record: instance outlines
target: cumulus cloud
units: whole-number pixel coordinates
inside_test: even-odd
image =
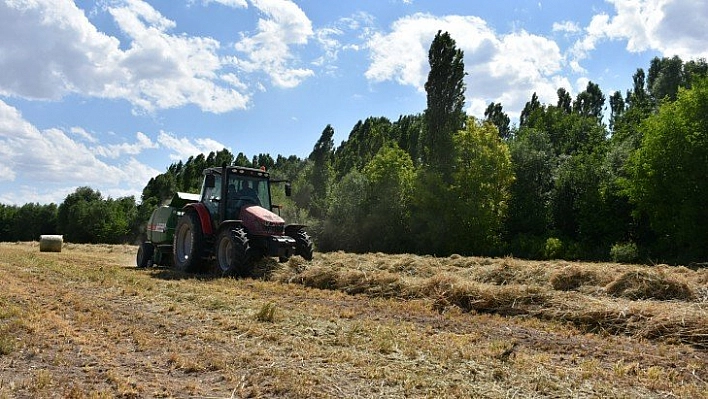
[[[92,151],[101,156],[113,159],[119,158],[124,155],[136,155],[142,153],[144,150],[157,148],[158,144],[153,142],[148,136],[141,132],[136,132],[136,143],[126,143],[93,147]]]
[[[570,83],[560,75],[564,60],[558,45],[549,39],[522,31],[503,35],[497,34],[480,18],[473,16],[452,16],[438,17],[427,14],[416,14],[398,20],[392,25],[389,33],[378,33],[373,35],[368,43],[371,54],[371,63],[365,76],[373,82],[392,81],[411,86],[423,93],[429,69],[427,58],[428,49],[438,30],[449,32],[459,48],[464,51],[465,70],[468,74],[466,95],[469,113],[481,117],[489,101],[501,102],[511,117],[517,116],[531,93],[535,90],[542,102],[555,102],[557,87],[570,87]]]
[[[307,68],[297,68],[290,65],[297,62],[295,54],[291,50],[291,46],[305,45],[314,34],[312,23],[300,7],[290,0],[251,0],[252,4],[265,16],[258,21],[257,32],[251,36],[245,36],[235,44],[235,49],[244,54],[244,58],[235,58],[234,63],[243,70],[250,73],[262,71],[268,75],[273,85],[283,88],[291,88],[297,86],[305,79],[314,75],[314,71]]]
[[[71,93],[130,101],[139,110],[151,111],[193,104],[208,112],[218,113],[247,108],[251,96],[240,87],[231,86],[230,79],[222,79],[228,72],[219,54],[220,44],[211,38],[169,34],[176,25],[143,0],[123,0],[109,3],[108,11],[129,41],[122,46],[118,39],[98,31],[72,0],[36,0],[31,2],[26,1],[0,2],[0,36],[13,39],[0,41],[0,71],[0,95],[39,99],[57,100]]]
[[[204,153],[214,152],[229,148],[219,142],[212,139],[202,138],[191,140],[185,137],[179,138],[175,137],[174,135],[163,131],[159,135],[157,140],[160,145],[172,151],[170,158],[175,161],[182,160],[186,160],[191,156],[195,156]]]
[[[609,40],[626,40],[626,50],[637,53],[649,50],[657,51],[666,56],[678,55],[685,60],[708,56],[708,49],[704,46],[708,38],[708,32],[705,28],[705,17],[708,13],[708,1],[704,0],[605,0],[614,6],[614,15],[604,13],[593,16],[590,23],[584,30],[586,34],[584,38],[577,41],[571,50],[572,59],[571,64],[577,72],[585,71],[580,64],[599,43]]]
[[[38,183],[35,197],[22,199],[21,203],[35,201],[39,198],[53,196],[52,202],[60,202],[64,197],[58,197],[57,187],[79,186],[88,185],[101,190],[122,190],[128,192],[139,193],[148,180],[159,173],[153,168],[141,163],[132,157],[123,158],[113,163],[104,162],[98,158],[95,149],[73,139],[62,130],[54,128],[40,130],[25,120],[17,109],[0,100],[0,172],[0,178],[6,182],[29,182]],[[139,146],[145,146],[145,138],[139,134],[138,139]],[[137,154],[131,149],[127,154]],[[17,201],[8,200],[11,204]]]

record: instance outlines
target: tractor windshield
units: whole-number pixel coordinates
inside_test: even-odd
[[[270,196],[268,180],[266,179],[248,176],[231,174],[229,177],[227,193],[229,197],[245,200],[269,210],[271,210]]]

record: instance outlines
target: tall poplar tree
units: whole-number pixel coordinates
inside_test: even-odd
[[[465,98],[464,69],[463,52],[456,47],[456,43],[447,32],[438,31],[430,47],[428,58],[430,66],[430,70],[425,87],[427,94],[427,108],[425,112],[425,130],[421,138],[421,144],[423,159],[423,163],[440,173],[446,182],[451,182],[452,168],[450,157],[454,150],[453,135],[464,128],[466,117],[463,109]]]

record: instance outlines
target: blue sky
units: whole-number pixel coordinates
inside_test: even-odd
[[[480,118],[488,102],[500,102],[514,121],[534,91],[544,103],[556,103],[556,90],[562,86],[575,95],[590,81],[596,82],[607,96],[616,90],[627,91],[636,68],[647,68],[652,57],[678,55],[685,60],[708,56],[708,0],[597,0],[589,1],[351,0],[0,0],[0,203],[20,205],[28,202],[59,203],[80,185],[100,190],[104,197],[139,196],[147,181],[176,161],[223,148],[251,156],[261,153],[307,156],[327,124],[335,127],[335,145],[346,139],[356,121],[375,115],[395,120],[401,115],[421,113],[426,107],[424,84],[428,74],[427,51],[437,30],[448,31],[465,54],[467,113]]]

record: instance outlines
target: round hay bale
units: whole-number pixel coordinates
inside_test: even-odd
[[[41,235],[40,238],[40,245],[39,243],[40,252],[61,252],[63,241],[63,235]]]

